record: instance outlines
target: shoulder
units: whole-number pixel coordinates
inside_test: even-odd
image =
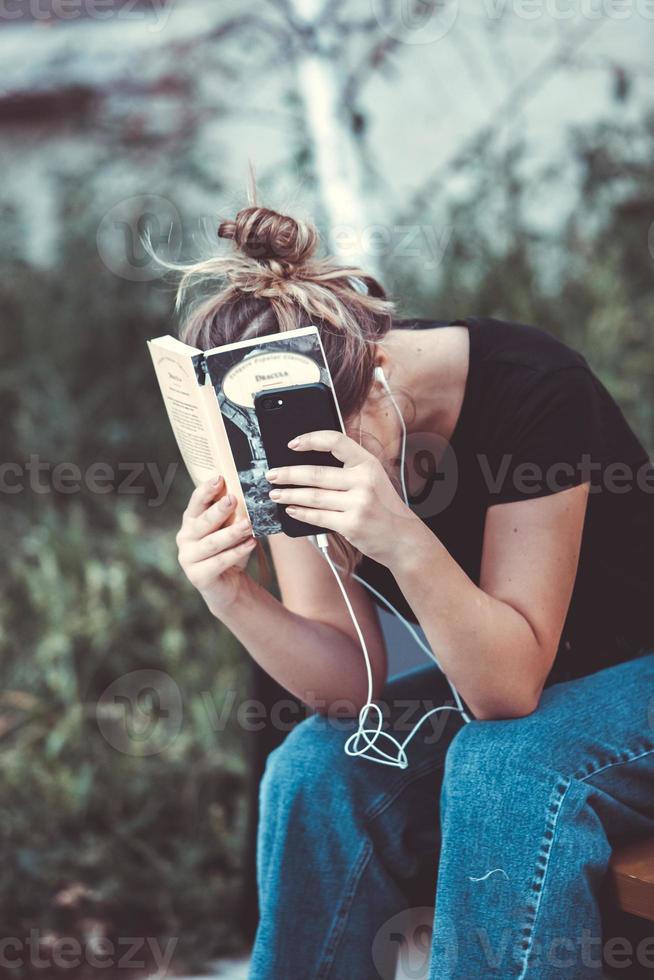
[[[582,354],[548,332],[536,326],[491,318],[474,318],[465,321],[470,331],[472,385],[480,430],[488,443],[508,445],[520,441],[536,442],[553,438],[562,442],[575,431],[584,432],[589,442],[592,432],[595,449],[602,440],[602,420],[614,425],[621,413],[613,398],[595,374]]]
[[[470,333],[469,387],[479,440],[491,446],[515,446],[516,442],[541,440],[545,435],[562,438],[568,426],[581,425],[587,430],[597,430],[599,419],[610,397],[593,373],[583,355],[546,331],[536,326],[492,318],[475,317],[455,322],[467,325]]]
[[[478,350],[480,360],[488,365],[511,366],[518,369],[523,368],[526,376],[541,375],[567,368],[576,367],[591,371],[583,355],[549,332],[534,325],[488,317],[469,317],[453,322],[467,326]]]

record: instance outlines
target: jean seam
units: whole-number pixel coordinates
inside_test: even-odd
[[[316,980],[327,980],[333,965],[336,951],[343,934],[344,927],[352,901],[362,875],[370,859],[372,852],[372,845],[370,841],[365,841],[350,876],[350,880],[344,893],[338,910],[333,920],[332,926],[319,968],[316,975]]]
[[[654,744],[649,747],[629,754],[624,758],[614,759],[600,764],[595,768],[583,774],[578,769],[573,778],[581,782],[585,782],[591,777],[611,768],[632,762],[651,754],[654,752]]]
[[[524,953],[522,970],[517,980],[526,978],[541,901],[545,886],[547,872],[552,850],[554,845],[559,816],[568,791],[574,780],[585,782],[594,775],[614,767],[636,761],[654,752],[654,746],[647,749],[630,753],[625,757],[603,762],[586,772],[579,769],[565,779],[564,783],[556,785],[554,798],[550,803],[549,809],[553,815],[550,826],[546,825],[544,841],[536,863],[542,862],[542,868],[537,867],[531,886],[531,891],[537,891],[538,895],[534,906],[528,910],[530,917],[523,928],[523,937]]]
[[[333,964],[336,951],[341,938],[351,903],[362,875],[371,857],[373,848],[371,841],[365,841],[361,852],[350,875],[348,886],[344,893],[337,913],[334,918],[331,931],[316,978],[316,980],[327,980]],[[375,806],[364,812],[364,819],[371,821],[382,813],[386,807],[393,803],[404,789],[429,772],[443,766],[444,760],[436,758],[424,763],[413,771],[410,778],[400,782],[392,793],[386,794],[379,800]]]
[[[522,930],[523,938],[522,943],[524,952],[522,969],[517,980],[522,980],[526,978],[536,925],[551,855],[555,839],[559,816],[567,793],[572,783],[572,777],[568,777],[561,783],[557,783],[548,808],[548,817],[540,851],[536,863],[536,869],[532,881],[530,891],[537,894],[534,904],[528,907],[526,920]]]
[[[411,773],[410,777],[398,783],[394,789],[385,793],[380,797],[368,808],[364,811],[363,816],[364,820],[373,820],[383,812],[390,804],[394,802],[403,790],[414,783],[418,779],[432,771],[443,767],[445,759],[436,757],[415,768]]]

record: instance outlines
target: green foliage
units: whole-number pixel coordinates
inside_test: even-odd
[[[238,947],[248,780],[245,739],[230,711],[246,691],[249,665],[231,635],[212,618],[178,566],[174,536],[192,486],[179,462],[145,344],[146,338],[170,332],[171,285],[133,283],[111,274],[100,261],[93,238],[100,216],[92,211],[81,183],[64,191],[68,225],[57,267],[39,271],[17,257],[9,258],[0,296],[11,327],[3,336],[0,384],[5,459],[21,469],[6,476],[6,486],[23,485],[19,492],[4,492],[0,514],[4,573],[0,601],[0,790],[0,919],[2,935],[24,943],[33,928],[43,942],[60,936],[78,940],[85,950],[99,937],[152,939],[164,949],[172,938],[177,968],[198,969],[210,958]],[[148,462],[179,467],[172,489],[161,502],[147,470],[140,472],[130,488],[122,487],[129,465]],[[145,670],[155,683],[131,707],[113,697],[111,684]],[[91,492],[84,483],[90,467],[99,461],[113,468],[106,492]],[[57,488],[53,469],[64,462],[79,467],[79,489]],[[29,976],[33,959],[26,955],[12,976]],[[25,470],[30,458],[43,466],[39,472]],[[132,742],[120,736],[131,722]],[[171,689],[180,702],[165,703]]]
[[[172,535],[151,527],[134,505],[113,502],[113,534],[98,533],[79,502],[60,515],[51,509],[37,525],[25,520],[9,557],[9,588],[2,596],[0,649],[4,692],[0,700],[0,794],[4,802],[0,833],[0,900],[3,934],[25,940],[31,928],[88,942],[91,930],[116,942],[122,937],[137,936],[165,943],[173,937],[178,964],[193,967],[238,942],[238,906],[243,848],[245,770],[241,737],[232,720],[224,724],[233,697],[244,694],[244,665],[232,638],[206,615],[194,591],[181,580]],[[107,689],[115,680],[140,669],[168,681],[179,694],[180,707],[164,697],[135,708],[133,741],[122,739],[124,710]]]
[[[443,227],[452,230],[436,282],[427,280],[418,263],[396,280],[396,289],[410,314],[435,316],[490,315],[535,324],[554,333],[583,353],[618,401],[649,452],[654,452],[654,230],[654,112],[638,125],[603,124],[571,135],[571,160],[526,179],[524,175],[524,148],[519,145],[468,165],[469,190],[443,216]],[[545,231],[527,216],[531,205],[546,211],[548,196],[557,196],[573,178],[580,188],[563,229]]]

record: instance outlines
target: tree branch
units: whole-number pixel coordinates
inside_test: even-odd
[[[440,166],[424,183],[420,190],[415,194],[398,220],[411,221],[427,207],[442,186],[446,175],[449,171],[462,165],[470,154],[482,152],[502,130],[507,121],[512,119],[519,108],[529,101],[543,84],[565,61],[572,53],[604,24],[605,20],[597,20],[584,25],[573,33],[555,53],[548,56],[538,64],[522,79],[515,85],[495,111],[488,122],[481,127],[458,147],[446,162]]]
[[[399,46],[405,43],[400,32],[396,35],[384,34],[375,40],[356,68],[350,73],[344,85],[344,91],[348,106],[352,105],[358,97],[359,90],[363,87],[367,78],[375,71],[381,69],[389,57]],[[360,33],[370,32],[379,34],[383,30],[378,19],[373,17],[358,21],[348,22],[346,26],[349,32],[355,29]],[[437,7],[442,0],[422,0],[421,5],[427,16]]]

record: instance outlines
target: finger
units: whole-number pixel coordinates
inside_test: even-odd
[[[301,487],[284,489],[278,488],[271,490],[269,496],[276,502],[282,504],[289,504],[341,512],[347,509],[348,500],[346,492],[336,490],[326,490],[313,487]]]
[[[203,482],[196,487],[191,496],[185,512],[185,516],[192,518],[200,516],[207,508],[224,486],[223,476],[219,475],[218,476]]]
[[[231,549],[249,539],[256,542],[252,535],[250,521],[244,520],[228,527],[223,527],[197,540],[190,542],[182,551],[180,557],[187,562],[194,563]]]
[[[353,466],[370,458],[370,453],[357,443],[343,433],[333,430],[318,430],[302,434],[289,442],[288,446],[297,451],[316,450],[330,452],[347,466]]]
[[[282,466],[266,472],[265,476],[269,482],[280,485],[285,484],[291,484],[337,490],[346,490],[352,488],[355,482],[352,476],[345,468],[326,465],[294,465],[292,466]]]
[[[286,509],[287,514],[297,520],[326,528],[343,534],[343,514],[338,512],[303,507],[291,506]]]
[[[188,574],[195,587],[201,591],[214,583],[231,568],[242,563],[255,550],[256,539],[252,538],[226,551],[208,558],[193,565]]]
[[[227,494],[212,504],[197,517],[189,519],[184,530],[184,536],[194,540],[200,539],[222,526],[232,513],[236,502],[233,495]]]

